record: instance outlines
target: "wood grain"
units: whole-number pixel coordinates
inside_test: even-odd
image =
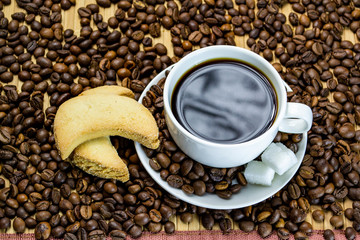
[[[95,0],[77,0],[76,6],[66,11],[62,11],[62,21],[64,29],[73,29],[76,35],[79,35],[81,26],[80,25],[80,18],[78,17],[77,10],[79,7],[83,7],[90,3],[95,3]],[[181,221],[180,216],[176,216],[171,219],[176,225],[176,229],[182,231],[204,230],[201,224],[198,216],[194,216],[193,220],[190,224],[186,224]],[[158,42],[165,44],[168,49],[168,56],[173,56],[170,32],[163,29],[160,37],[153,40],[154,44]],[[330,212],[326,212],[326,217],[324,223],[318,223],[312,220],[311,214],[308,214],[306,220],[312,224],[314,229],[318,230],[327,229],[332,229],[329,220],[332,215]],[[4,12],[6,17],[10,19],[12,14],[19,11],[23,12],[25,11],[17,7],[15,1],[13,0],[11,5],[7,6],[4,6]],[[100,12],[104,17],[105,22],[111,15],[112,17],[117,7],[114,3],[111,7],[106,9],[100,8]],[[346,29],[343,38],[352,41],[353,43],[358,42],[355,35],[348,29]],[[246,48],[246,37],[240,37],[236,36],[235,41],[237,45]],[[292,11],[290,4],[285,4],[280,11],[286,15]],[[343,210],[352,206],[351,200],[346,200],[343,204]],[[21,86],[21,82],[17,80],[17,76],[15,76],[14,81],[10,84],[15,84],[19,89]],[[344,217],[345,221],[345,227],[352,225],[352,222],[348,220]],[[320,206],[312,206],[310,210],[320,209]],[[238,224],[233,223],[233,229],[239,229]],[[47,100],[44,107],[45,108],[49,105],[47,97]],[[9,233],[13,233],[15,232],[11,229],[6,232]],[[219,229],[220,228],[216,225],[213,230]],[[32,232],[31,230],[26,232]]]

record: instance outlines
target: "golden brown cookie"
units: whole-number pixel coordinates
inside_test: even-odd
[[[136,141],[149,148],[155,149],[159,146],[158,129],[156,122],[149,110],[135,100],[124,96],[108,95],[96,94],[98,95],[79,96],[71,99],[62,104],[58,110],[54,122],[54,133],[57,146],[63,159],[67,158],[77,146],[89,140],[100,137],[116,135],[121,136]]]

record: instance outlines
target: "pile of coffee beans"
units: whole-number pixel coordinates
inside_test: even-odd
[[[313,226],[304,219],[310,213],[315,221],[323,222],[325,212],[332,212],[330,223],[336,229],[343,229],[347,239],[354,239],[360,230],[360,142],[360,131],[355,128],[360,122],[360,44],[343,39],[344,30],[350,29],[360,41],[360,0],[348,0],[182,0],[178,2],[161,0],[97,0],[95,4],[77,7],[81,28],[78,36],[73,29],[64,29],[62,10],[67,10],[75,5],[75,0],[16,0],[16,5],[25,10],[5,17],[3,11],[12,0],[0,0],[0,230],[12,228],[19,233],[31,228],[37,239],[59,238],[70,239],[103,239],[107,236],[122,240],[128,235],[134,238],[140,237],[143,231],[174,233],[175,225],[169,219],[178,214],[184,223],[191,223],[194,214],[198,214],[205,229],[212,229],[216,223],[225,234],[232,230],[231,218],[244,232],[256,231],[264,238],[275,232],[280,239],[287,239],[292,235],[297,239],[305,239],[312,234]],[[253,206],[225,211],[207,209],[188,204],[166,193],[154,182],[141,165],[132,142],[115,136],[112,141],[122,159],[126,161],[130,174],[130,181],[123,183],[91,176],[62,160],[56,148],[52,128],[57,109],[62,103],[88,89],[104,85],[119,84],[134,91],[137,99],[146,86],[157,74],[196,48],[223,44],[236,45],[240,37],[245,36],[247,47],[269,60],[293,90],[288,96],[289,101],[305,103],[313,109],[314,124],[308,135],[307,151],[300,169],[290,183],[271,198]],[[156,151],[146,150],[151,164],[169,184],[194,194],[215,193],[220,197],[229,198],[247,184],[241,173],[242,167],[231,169],[220,169],[204,167],[185,156],[171,140],[163,117],[162,86],[164,80],[151,88],[143,102],[154,115],[160,129],[161,146]],[[295,152],[302,136],[279,133],[275,140],[283,142]],[[171,32],[172,53],[161,43],[153,44],[153,38],[160,37],[164,29]],[[100,7],[107,8],[114,4],[118,7],[107,21],[99,12]],[[343,209],[342,203],[348,198],[354,201],[352,208]],[[281,8],[290,3],[292,11],[287,15],[280,12]],[[324,239],[334,239],[334,233],[329,229],[324,232]],[[344,216],[354,223],[344,230]],[[319,205],[321,209],[311,213],[310,205]],[[12,83],[18,79],[22,83],[20,88]],[[232,184],[232,179],[237,179],[237,184]]]

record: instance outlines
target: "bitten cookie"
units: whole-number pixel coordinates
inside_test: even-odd
[[[159,145],[159,141],[158,137],[159,133],[155,120],[149,110],[135,100],[128,97],[112,95],[106,95],[96,94],[98,95],[79,96],[71,99],[62,104],[58,110],[54,122],[54,134],[56,143],[62,158],[66,160],[75,148],[86,141],[100,137],[116,135],[121,136],[136,141],[149,148],[156,149]]]
[[[119,156],[116,150],[107,136],[94,139],[87,141],[81,144],[75,148],[73,158],[69,161],[81,169],[93,175],[104,178],[110,178],[119,180],[125,182],[129,180],[129,173],[127,167],[123,161]],[[112,94],[120,96],[124,96],[134,98],[134,93],[130,89],[119,86],[102,86],[97,88],[89,89],[79,95],[85,95],[106,94],[104,95]]]
[[[129,173],[127,167],[118,155],[117,151],[113,146],[111,142],[109,137],[100,137],[86,142],[82,144],[75,149],[73,157],[71,162],[81,169],[90,174],[103,178],[115,179],[120,181],[125,182],[129,180]]]

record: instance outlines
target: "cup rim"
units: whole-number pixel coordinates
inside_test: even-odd
[[[188,54],[176,63],[174,65],[166,79],[164,86],[163,95],[165,114],[170,118],[172,122],[179,131],[187,137],[192,140],[198,143],[209,146],[219,148],[229,148],[237,146],[252,145],[260,140],[267,137],[273,130],[279,127],[281,121],[285,115],[286,104],[287,100],[286,95],[286,84],[274,67],[267,61],[259,55],[251,51],[244,48],[234,46],[224,45],[217,45],[213,46],[210,46],[196,50]],[[224,143],[212,142],[196,136],[192,134],[180,124],[174,115],[171,109],[170,103],[169,92],[170,83],[169,79],[177,79],[174,72],[179,71],[182,75],[185,71],[179,70],[182,64],[187,61],[191,57],[200,53],[208,51],[221,51],[221,49],[225,49],[249,55],[253,58],[255,58],[267,67],[271,74],[275,76],[276,81],[285,87],[276,90],[277,94],[278,106],[277,112],[275,120],[270,128],[257,137],[247,141],[238,143]],[[282,95],[282,102],[280,102],[279,95]],[[247,62],[246,59],[241,59],[242,61]],[[201,63],[210,59],[205,60],[200,62]],[[225,59],[228,56],[224,56]]]

